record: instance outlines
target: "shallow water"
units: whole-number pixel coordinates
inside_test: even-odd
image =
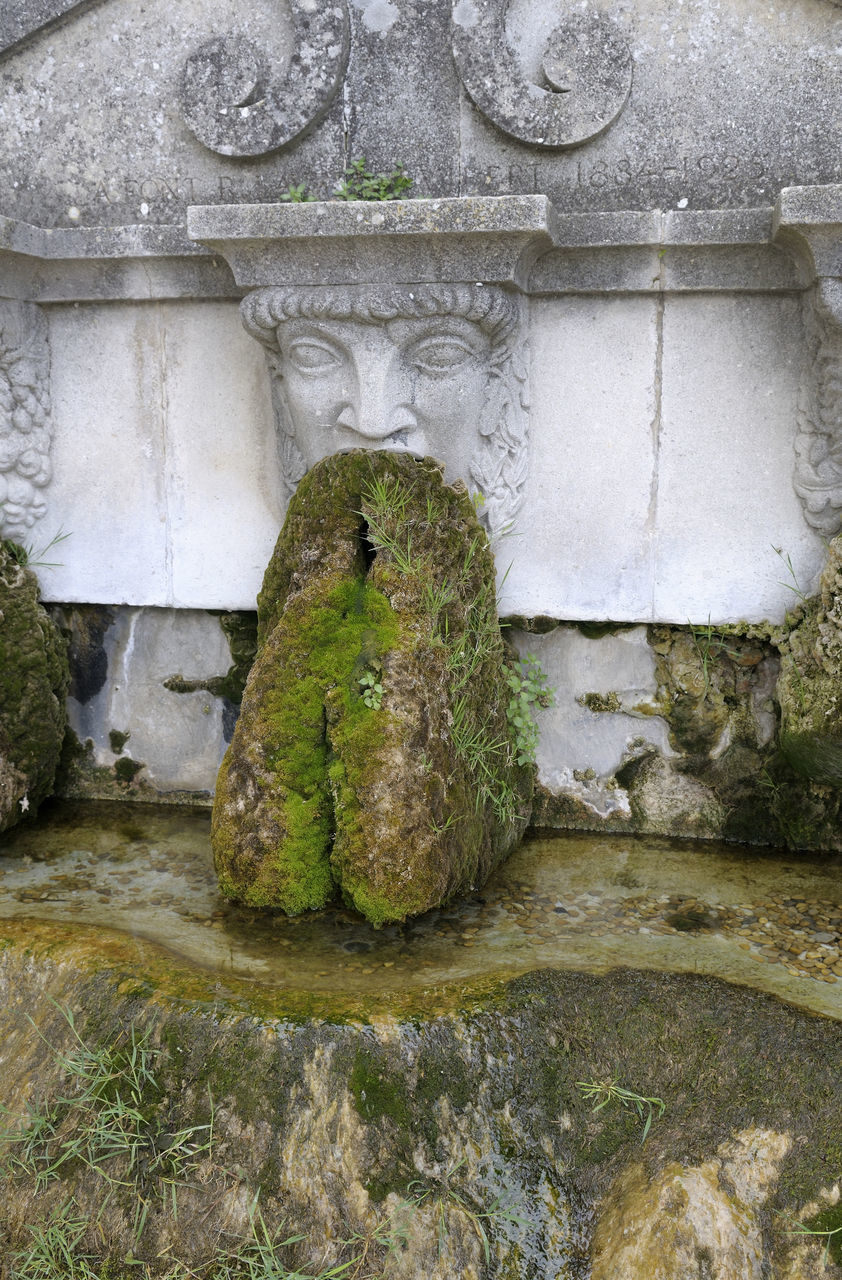
[[[544,966],[601,972],[619,966],[708,974],[775,994],[799,1006],[842,1019],[842,857],[818,859],[712,843],[571,833],[533,834],[477,895],[403,925],[375,930],[341,908],[296,919],[234,907],[218,895],[211,862],[208,811],[150,806],[57,803],[43,809],[38,824],[7,833],[0,842],[0,917],[105,926],[154,942],[200,967],[288,990],[380,996],[516,974]]]

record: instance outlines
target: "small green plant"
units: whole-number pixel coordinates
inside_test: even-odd
[[[623,1109],[634,1110],[641,1120],[645,1120],[641,1141],[645,1142],[651,1127],[653,1118],[663,1116],[666,1104],[659,1097],[646,1097],[618,1085],[615,1078],[598,1081],[577,1081],[576,1086],[585,1100],[596,1102],[592,1109],[594,1114],[610,1104],[617,1104]]]
[[[522,1228],[525,1222],[497,1197],[486,1210],[471,1205],[463,1192],[456,1190],[452,1184],[453,1177],[465,1163],[464,1157],[445,1172],[441,1179],[430,1185],[417,1181],[410,1183],[408,1189],[421,1188],[406,1204],[415,1213],[426,1203],[434,1206],[437,1230],[439,1256],[443,1254],[447,1231],[447,1208],[455,1210],[467,1218],[476,1234],[482,1247],[486,1268],[491,1264],[491,1254],[487,1226],[508,1222]]]
[[[379,682],[376,672],[368,671],[358,680],[363,689],[362,698],[366,706],[373,710],[380,710],[383,694],[383,685]]]
[[[837,1204],[819,1212],[814,1219],[807,1223],[797,1222],[789,1230],[789,1234],[812,1237],[818,1239],[823,1239],[825,1243],[822,1252],[822,1262],[826,1265],[831,1256],[836,1264],[842,1264],[842,1224],[834,1226],[821,1225],[829,1221],[838,1219],[840,1215],[840,1208]]]
[[[21,544],[9,539],[0,539],[0,545],[15,563],[24,568],[52,568],[61,567],[61,563],[44,559],[54,548],[68,539],[71,535],[60,530],[45,546],[36,551],[34,544]]]
[[[547,684],[547,679],[534,655],[529,653],[525,658],[519,660],[517,667],[509,669],[506,679],[511,693],[507,709],[507,718],[513,732],[516,755],[518,764],[534,763],[538,742],[538,728],[534,718],[535,708],[547,708],[553,705],[553,695]]]
[[[282,202],[298,203],[307,202],[315,202],[318,198],[308,191],[306,183],[303,183],[295,185],[291,184],[285,191],[280,194],[279,199]]]
[[[778,585],[783,586],[794,594],[801,603],[806,603],[809,598],[806,593],[802,591],[792,563],[791,556],[788,552],[785,554],[782,548],[776,547],[772,547],[775,553],[785,565],[789,576],[789,580],[778,580]]]
[[[388,173],[381,172],[376,174],[367,168],[366,158],[362,155],[346,168],[343,179],[334,193],[334,199],[349,201],[386,201],[402,198],[412,185],[412,179],[405,173],[403,165],[399,163]]]
[[[688,622],[694,645],[702,665],[704,683],[703,696],[707,696],[710,689],[710,675],[713,664],[718,657],[723,656],[733,659],[739,657],[739,651],[728,644],[726,640],[713,626],[709,614],[707,622],[704,626],[694,626]]]
[[[452,813],[448,815],[447,819],[440,823],[436,822],[434,819],[430,819],[429,826],[434,835],[444,834],[463,818],[463,815]]]

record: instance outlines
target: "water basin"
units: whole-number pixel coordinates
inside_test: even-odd
[[[210,814],[202,810],[100,803],[54,803],[43,810],[38,823],[5,834],[0,849],[0,918],[104,927],[159,946],[203,970],[278,989],[383,1001],[494,977],[506,978],[541,967],[603,973],[617,966],[707,974],[771,993],[811,1011],[842,1018],[842,900],[839,856],[820,860],[778,851],[656,838],[534,832],[479,893],[405,924],[376,930],[340,907],[293,920],[228,904],[217,892],[209,845]]]

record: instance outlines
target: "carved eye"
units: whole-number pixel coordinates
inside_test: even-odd
[[[424,372],[435,374],[446,374],[458,369],[475,356],[475,351],[460,339],[448,334],[422,340],[413,347],[409,354],[409,359],[414,366]]]
[[[313,338],[299,338],[291,343],[289,348],[288,357],[292,365],[301,372],[323,372],[340,363],[340,356],[333,347],[326,343]]]

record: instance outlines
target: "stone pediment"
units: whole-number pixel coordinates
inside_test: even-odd
[[[403,162],[420,197],[547,195],[561,214],[660,208],[699,209],[771,206],[782,187],[842,181],[841,126],[827,106],[840,99],[839,7],[829,0],[797,0],[772,14],[761,0],[664,8],[654,0],[636,0],[620,12],[596,9],[575,17],[539,0],[436,0],[422,4],[392,0],[252,0],[150,0],[140,8],[130,0],[9,0],[0,16],[0,117],[6,142],[0,164],[6,216],[50,227],[181,224],[188,205],[269,202],[303,181],[322,199],[331,196],[349,159],[364,154],[376,170]]]

